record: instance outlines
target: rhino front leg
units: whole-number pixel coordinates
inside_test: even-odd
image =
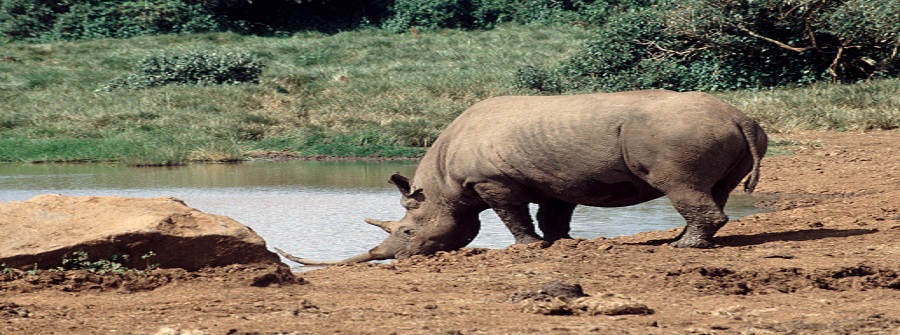
[[[531,216],[528,202],[520,200],[514,195],[519,194],[508,188],[498,185],[487,183],[475,185],[475,190],[484,201],[491,207],[515,238],[515,244],[526,244],[545,241],[536,233],[534,222]]]
[[[720,206],[716,204],[711,195],[698,193],[683,195],[668,195],[675,208],[686,221],[686,226],[675,242],[671,243],[673,247],[710,248],[714,246],[713,239],[714,234],[728,221],[728,218]]]

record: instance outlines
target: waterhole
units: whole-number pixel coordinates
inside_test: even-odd
[[[90,195],[98,196],[153,197],[173,196],[204,212],[228,216],[252,228],[265,239],[270,249],[276,247],[306,258],[322,260],[342,259],[365,251],[381,242],[387,236],[381,229],[364,223],[365,218],[396,220],[404,216],[396,188],[387,182],[388,176],[396,171],[412,177],[416,162],[410,161],[363,162],[357,161],[293,161],[283,162],[257,161],[238,164],[197,164],[179,167],[128,167],[99,164],[64,164],[32,165],[0,164],[0,202],[23,201],[41,194],[54,193],[71,196]],[[608,208],[578,207],[573,218],[571,236],[581,238],[611,237],[683,226],[684,221],[664,197],[650,202],[624,208]],[[513,238],[491,210],[481,213],[482,229],[470,247],[503,248],[513,243]],[[748,195],[733,195],[725,209],[732,220],[763,211],[753,206],[757,200]]]

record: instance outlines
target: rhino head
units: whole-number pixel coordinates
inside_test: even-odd
[[[423,189],[414,187],[408,178],[396,173],[390,177],[389,182],[397,187],[401,194],[401,204],[406,210],[404,217],[397,221],[385,221],[366,218],[367,223],[380,227],[390,235],[382,243],[366,252],[340,261],[316,261],[296,257],[276,248],[281,255],[290,260],[306,265],[327,265],[355,263],[396,258],[401,259],[416,255],[427,255],[442,251],[456,250],[465,246],[473,240],[481,227],[477,217],[478,212],[461,211],[453,204],[437,195],[430,195]]]

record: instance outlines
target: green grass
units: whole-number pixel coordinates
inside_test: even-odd
[[[289,151],[303,155],[368,156],[419,156],[453,118],[474,102],[496,95],[533,94],[514,86],[516,70],[526,64],[544,67],[556,64],[578,50],[590,33],[579,27],[506,25],[489,31],[446,30],[414,36],[371,29],[332,34],[304,33],[288,37],[261,37],[222,33],[162,36],[44,44],[0,43],[0,162],[58,162],[115,161],[133,165],[181,164],[190,161],[238,161],[251,151]],[[900,80],[883,80],[858,85],[816,85],[808,88],[716,93],[761,121],[769,132],[785,132],[804,129],[892,129],[900,127]],[[199,50],[247,51],[267,64],[258,85],[194,86],[168,86],[138,90],[96,91],[115,77],[134,72],[134,65],[146,56]]]
[[[577,49],[588,33],[581,28],[508,26],[488,31],[464,31],[448,30],[414,36],[377,30],[350,31],[332,35],[309,33],[279,38],[245,36],[223,33],[148,37],[45,44],[5,44],[0,51],[0,101],[0,161],[120,161],[130,164],[174,164],[195,160],[219,161],[240,159],[247,151],[287,150],[307,155],[371,156],[415,156],[421,154],[450,120],[472,103],[494,95],[529,93],[512,87],[516,68],[527,64],[548,65],[559,61]],[[199,49],[246,50],[267,64],[259,85],[212,86],[169,86],[149,89],[96,92],[97,88],[115,77],[135,71],[133,65],[142,58],[165,51],[172,53]]]
[[[789,132],[801,130],[818,130],[859,131],[881,129],[895,129],[900,128],[900,91],[900,79],[888,79],[856,84],[831,84],[821,83],[801,88],[789,88],[755,91],[740,91],[717,94],[757,120],[768,132]]]

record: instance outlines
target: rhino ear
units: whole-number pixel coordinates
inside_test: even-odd
[[[415,189],[407,177],[403,176],[398,173],[395,173],[390,176],[389,182],[395,185],[402,194],[406,196],[410,196],[417,192],[421,192],[421,189]]]

